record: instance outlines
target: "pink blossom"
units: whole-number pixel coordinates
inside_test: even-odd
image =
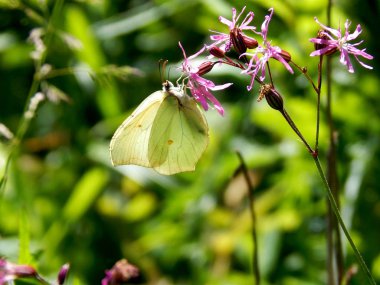
[[[340,62],[347,66],[349,72],[353,74],[354,69],[350,59],[349,54],[352,54],[359,63],[365,68],[372,69],[372,67],[361,62],[357,57],[360,56],[372,60],[373,56],[365,52],[366,48],[361,50],[355,47],[364,42],[362,41],[352,44],[348,42],[355,39],[359,36],[362,31],[361,27],[359,24],[351,35],[348,29],[351,23],[349,20],[346,20],[345,25],[345,33],[342,35],[341,28],[335,29],[328,27],[319,22],[315,16],[315,21],[324,29],[323,34],[327,38],[313,38],[309,40],[314,43],[322,46],[323,47],[312,52],[309,56],[319,56],[327,54],[330,54],[336,50],[340,51]]]
[[[265,79],[266,71],[266,65],[270,58],[273,58],[281,62],[290,73],[294,73],[292,69],[288,63],[288,61],[284,55],[284,54],[288,54],[277,46],[272,46],[270,41],[267,40],[268,28],[270,22],[274,11],[274,8],[269,8],[270,14],[265,16],[265,19],[261,27],[261,32],[255,32],[263,37],[263,45],[259,45],[254,51],[253,53],[246,53],[243,55],[250,55],[251,57],[246,69],[242,72],[251,76],[251,82],[247,89],[250,90],[252,89],[254,82],[256,76],[260,75],[259,78],[261,82]],[[261,57],[257,56],[261,53]]]
[[[238,16],[235,8],[232,8],[232,21],[229,20],[221,16],[219,17],[219,21],[224,24],[228,26],[229,30],[229,34],[215,31],[211,31],[217,34],[215,34],[210,36],[211,40],[216,41],[211,46],[219,46],[224,52],[228,52],[231,48],[232,44],[231,37],[231,33],[234,29],[238,29],[241,33],[242,30],[253,30],[257,29],[253,26],[249,26],[249,23],[253,20],[254,14],[253,12],[248,12],[248,13],[240,25],[238,25],[238,21],[240,17],[244,11],[246,7],[243,8]]]
[[[209,90],[215,91],[224,89],[233,84],[231,83],[221,85],[216,85],[210,80],[205,79],[199,75],[199,67],[194,67],[190,65],[190,60],[202,53],[205,49],[205,46],[199,51],[193,55],[187,58],[185,51],[180,42],[179,45],[182,50],[184,58],[182,65],[182,70],[184,74],[188,77],[188,82],[187,84],[193,96],[202,106],[204,110],[208,110],[208,101],[210,101],[221,115],[224,115],[224,110],[220,103],[213,95]]]
[[[101,280],[101,285],[112,285],[123,284],[128,281],[138,276],[139,274],[139,269],[135,266],[131,264],[125,259],[120,259],[122,260],[117,261],[111,269],[105,271],[105,277]]]

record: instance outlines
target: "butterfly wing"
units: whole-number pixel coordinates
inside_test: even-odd
[[[110,147],[110,152],[112,164],[115,166],[120,165],[126,165],[133,164],[148,167],[152,167],[148,157],[148,147],[153,123],[162,102],[168,93],[163,91],[157,91],[146,98],[137,108],[122,124],[116,131],[111,140]]]
[[[148,155],[150,164],[157,172],[167,175],[188,171],[193,171],[196,164],[207,147],[208,143],[208,129],[207,122],[202,112],[197,105],[194,99],[184,94],[181,99],[169,91],[168,94],[163,101],[158,109],[152,126],[148,149]]]

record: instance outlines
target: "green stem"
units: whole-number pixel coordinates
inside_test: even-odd
[[[253,263],[252,261],[253,270],[255,281],[255,285],[260,285],[260,278],[261,280],[258,259],[258,245],[256,229],[256,223],[257,225],[254,204],[254,188],[250,178],[249,175],[247,167],[243,157],[239,151],[237,151],[237,154],[239,158],[241,167],[247,184],[248,188],[249,207],[251,216],[252,224],[252,234],[253,248],[252,255]]]
[[[318,153],[319,145],[319,138],[320,120],[320,98],[321,94],[322,76],[322,72],[323,56],[320,56],[320,60],[318,66],[318,78],[317,97],[317,113],[316,132],[315,143],[315,147],[314,149],[316,153]]]
[[[312,86],[316,93],[318,93],[319,90],[317,86],[316,86],[308,72],[307,68],[306,67],[302,67],[297,64],[293,61],[289,61],[305,76],[305,77],[309,82]]]
[[[327,160],[328,169],[327,170],[327,175],[328,181],[335,199],[336,199],[338,208],[339,210],[339,181],[337,171],[337,157],[336,148],[335,129],[333,120],[332,107],[331,100],[332,102],[332,78],[331,57],[327,57],[326,71],[327,85],[326,111],[329,129],[329,148]],[[335,252],[336,262],[338,281],[338,285],[342,284],[344,273],[344,259],[343,254],[341,234],[336,220],[331,214],[331,209],[329,209],[329,214],[328,218],[334,232],[330,234],[335,233]],[[331,27],[332,10],[333,2],[332,0],[328,0],[327,7],[327,25]],[[320,63],[322,60],[321,56]]]
[[[31,99],[38,90],[41,82],[41,79],[39,75],[40,70],[46,59],[47,51],[45,51],[42,55],[40,59],[35,63],[35,71],[32,83],[27,96],[25,103],[23,117],[22,117],[18,128],[15,137],[13,138],[8,157],[7,157],[4,169],[4,173],[0,181],[0,195],[2,194],[6,184],[7,180],[7,175],[9,167],[15,152],[19,149],[19,146],[24,137],[25,134],[29,127],[32,118],[24,116],[29,108]],[[59,18],[59,14],[62,9],[65,0],[56,0],[53,10],[52,15],[47,24],[46,29],[47,30],[45,44],[48,50],[52,40],[55,24]]]
[[[324,173],[321,166],[318,156],[313,156],[314,161],[318,170],[320,176],[324,184],[330,204],[339,224],[343,231],[350,245],[353,250],[357,260],[359,263],[362,269],[365,273],[368,279],[372,285],[376,285],[376,283],[369,270],[362,256],[355,245],[343,221],[333,194],[328,183]]]
[[[314,157],[316,154],[315,152],[310,146],[291,118],[284,108],[284,109],[278,111],[280,112],[291,127],[293,130],[298,136],[306,147],[309,153]]]

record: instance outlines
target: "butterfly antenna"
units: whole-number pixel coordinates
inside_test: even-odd
[[[166,68],[168,61],[169,60],[165,60],[161,59],[159,61],[159,73],[160,71],[161,82],[164,82],[165,80],[165,74]]]
[[[170,77],[171,66],[170,68],[169,66],[167,74],[167,78],[171,78]]]

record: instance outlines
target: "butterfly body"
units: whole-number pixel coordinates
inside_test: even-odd
[[[197,162],[208,145],[208,129],[207,122],[202,112],[193,98],[189,97],[184,91],[182,87],[175,87],[171,82],[167,81],[163,83],[163,90],[154,92],[143,101],[137,108],[122,124],[116,131],[111,141],[110,146],[111,159],[114,166],[132,164],[152,168],[162,174],[169,175],[181,172],[190,171],[194,170]]]

